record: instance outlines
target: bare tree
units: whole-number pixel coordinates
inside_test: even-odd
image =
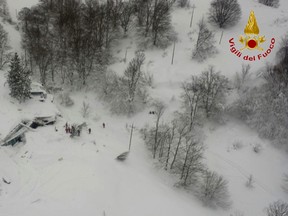
[[[168,168],[168,166],[171,154],[171,149],[173,144],[176,131],[176,123],[174,121],[170,124],[172,124],[169,130],[168,136],[167,139],[167,145],[168,145],[167,149],[167,153],[165,163],[165,170],[169,169]]]
[[[120,18],[120,24],[122,28],[124,31],[124,35],[126,35],[129,28],[131,24],[133,13],[134,13],[133,6],[131,3],[127,2],[121,2],[119,7],[120,13],[119,20]]]
[[[279,0],[258,0],[258,2],[267,6],[274,7],[278,7],[279,5]]]
[[[267,216],[287,216],[288,214],[288,203],[286,203],[280,200],[279,200],[275,202],[269,205],[269,206],[266,210]]]
[[[208,18],[210,22],[215,24],[222,28],[236,24],[240,19],[241,17],[241,9],[239,4],[237,0],[212,0],[209,12],[209,16]]]
[[[125,70],[124,75],[124,79],[127,83],[129,99],[130,102],[133,102],[134,100],[136,90],[138,86],[139,81],[143,74],[142,73],[141,67],[143,64],[145,60],[145,55],[143,52],[139,51],[137,51],[134,58],[133,58],[129,64],[128,68]]]
[[[202,101],[202,105],[206,113],[206,116],[209,117],[220,109],[220,105],[223,101],[225,98],[225,93],[227,92],[228,84],[228,79],[224,76],[219,73],[221,72],[216,72],[214,67],[213,66],[209,66],[207,70],[203,71],[200,77],[199,78],[199,83],[201,91],[202,97],[201,96]]]
[[[161,140],[159,137],[159,132],[160,120],[163,114],[164,114],[165,108],[164,104],[161,102],[155,102],[154,105],[156,118],[155,127],[154,139],[153,146],[153,156],[154,160],[156,157],[156,153],[159,146],[159,144]]]
[[[145,47],[152,44],[153,46],[164,47],[168,45],[174,38],[175,40],[175,35],[171,23],[171,8],[173,4],[173,0],[149,0],[145,1],[139,0],[135,0],[136,11],[136,15],[138,19],[138,26],[139,28],[138,35],[140,39],[140,45]]]
[[[185,137],[188,132],[188,128],[189,126],[185,116],[184,116],[181,114],[180,113],[178,117],[177,115],[175,122],[176,121],[177,126],[176,131],[177,133],[175,139],[176,139],[175,142],[173,149],[173,156],[172,161],[170,165],[170,168],[171,170],[174,169],[174,165],[177,160],[177,158],[179,155],[179,151]]]
[[[155,0],[153,15],[152,20],[152,29],[153,45],[155,46],[159,46],[161,42],[158,40],[161,40],[161,38],[164,38],[164,35],[170,32],[172,28],[171,24],[171,20],[170,9],[172,5],[172,2],[167,0]]]
[[[153,127],[146,127],[142,129],[141,130],[142,137],[145,142],[150,149],[151,149],[154,160],[155,159],[158,152],[159,160],[163,162],[163,157],[165,161],[165,159],[164,154],[166,150],[166,146],[169,141],[171,138],[169,134],[171,133],[169,125],[165,124],[160,121],[165,111],[165,106],[162,102],[158,101],[155,101],[152,106],[154,109],[153,114],[156,119],[155,124]]]
[[[242,64],[242,69],[241,73],[236,72],[234,84],[237,90],[240,90],[245,84],[249,79],[250,77],[250,72],[251,66],[248,64]]]
[[[83,101],[82,108],[81,109],[81,113],[83,117],[83,118],[87,118],[89,116],[90,112],[90,107],[89,103],[87,103]]]
[[[203,153],[204,149],[202,144],[200,140],[194,137],[189,136],[185,136],[185,151],[183,163],[181,169],[181,175],[180,179],[181,179],[184,186],[188,185],[194,182],[196,182],[197,178],[197,174],[201,172],[202,171],[204,166],[202,161],[203,157]]]
[[[192,53],[192,59],[194,59],[200,62],[204,61],[206,59],[216,53],[217,53],[216,47],[213,45],[215,44],[214,33],[208,29],[206,22],[205,22],[203,18],[198,24],[198,30],[199,28],[197,41],[196,43]]]
[[[193,126],[195,122],[195,118],[196,118],[201,98],[201,91],[200,86],[198,80],[198,78],[194,76],[192,76],[191,82],[186,82],[182,84],[182,86],[183,92],[181,96],[183,100],[183,102],[182,100],[183,106],[187,113],[188,114],[190,123],[189,124],[189,131],[191,131]]]
[[[203,174],[203,178],[201,182],[199,184],[199,189],[198,193],[199,197],[206,205],[215,207],[218,206],[223,208],[227,208],[230,204],[229,198],[228,187],[228,181],[223,178],[223,177],[218,175],[217,173],[206,170]]]

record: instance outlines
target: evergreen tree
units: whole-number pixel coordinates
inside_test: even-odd
[[[31,83],[30,76],[29,78],[30,72],[22,66],[19,58],[17,53],[16,52],[11,62],[10,69],[8,73],[8,82],[10,90],[10,93],[11,97],[16,98],[19,102],[23,102],[30,97]]]

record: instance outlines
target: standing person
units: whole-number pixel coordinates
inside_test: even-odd
[[[88,131],[89,134],[91,134],[91,128],[89,128]]]
[[[65,132],[68,133],[68,123],[66,122],[64,126],[65,128]]]
[[[102,124],[103,128],[105,128],[105,123]]]
[[[78,128],[77,133],[80,138],[80,129],[79,130]]]

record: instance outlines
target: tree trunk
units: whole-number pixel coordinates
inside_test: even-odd
[[[173,169],[174,163],[175,163],[179,148],[182,140],[182,136],[180,136],[178,140],[177,146],[175,152],[172,162],[170,166],[170,169]]]
[[[182,167],[182,170],[180,179],[183,179],[185,170],[187,163],[188,157],[190,152],[191,144],[189,144],[188,149],[187,148],[186,153],[184,163]]]

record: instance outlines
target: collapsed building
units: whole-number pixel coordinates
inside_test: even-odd
[[[12,145],[12,146],[19,142],[25,142],[25,133],[30,130],[33,130],[40,126],[42,126],[51,125],[55,123],[57,119],[57,117],[55,114],[54,116],[38,117],[36,117],[32,120],[23,120],[12,129],[6,136],[2,141],[0,145],[5,146]]]

